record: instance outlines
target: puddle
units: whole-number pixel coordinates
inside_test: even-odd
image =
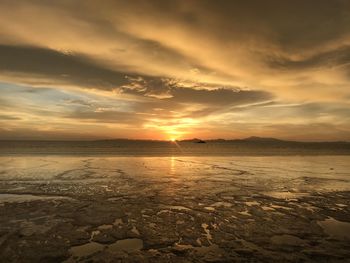
[[[295,199],[309,195],[306,193],[298,193],[286,191],[287,192],[281,192],[273,191],[271,192],[265,192],[263,193],[264,195],[279,199],[284,199],[286,200]]]
[[[261,208],[265,211],[274,211],[275,209],[271,207],[267,206],[262,206]]]
[[[347,205],[345,204],[336,204],[336,206],[343,208],[347,207]]]
[[[193,246],[192,245],[184,244],[180,244],[176,243],[175,246],[176,249],[180,250],[184,250],[193,249]]]
[[[97,252],[99,252],[105,249],[112,252],[120,251],[131,252],[137,250],[139,250],[143,248],[143,241],[140,239],[125,239],[123,240],[119,240],[112,244],[107,246],[105,245],[100,244],[96,242],[90,242],[86,244],[78,246],[71,247],[69,251],[71,252],[72,257],[77,257],[79,258],[89,256]]]
[[[41,196],[25,194],[0,194],[0,203],[20,203],[33,201],[42,200],[49,200],[66,199],[70,199],[72,198],[61,196]]]
[[[323,229],[326,234],[335,239],[342,240],[350,240],[350,223],[348,222],[344,222],[336,220],[333,218],[329,218],[323,221],[318,221],[318,223]]]
[[[181,211],[182,210],[187,211],[192,210],[188,208],[183,206],[166,206],[166,208],[173,210],[180,210]]]
[[[255,206],[260,205],[260,203],[256,201],[248,201],[244,203],[248,206]]]
[[[319,210],[319,208],[312,205],[308,203],[296,204],[295,203],[292,205],[295,205],[299,207],[300,208],[305,209],[311,212],[317,212],[315,211]]]
[[[214,258],[206,260],[209,262],[221,262],[223,261],[218,261],[218,258],[217,258],[223,251],[219,246],[215,244],[211,244],[210,246],[206,246],[196,247],[195,250],[198,255],[202,255],[202,256],[206,255],[210,255]]]
[[[113,227],[113,225],[109,225],[106,224],[98,226],[98,230],[106,230],[114,228]]]
[[[238,212],[239,214],[247,216],[251,216],[251,215],[248,210],[246,210],[244,211]]]
[[[164,213],[168,213],[171,211],[169,210],[162,210],[158,212],[157,211],[157,215],[160,215]]]
[[[131,252],[137,250],[141,250],[143,247],[143,241],[140,239],[132,238],[134,239],[129,239],[119,240],[115,242],[115,243],[108,246],[108,250],[111,251],[122,251]]]
[[[106,200],[111,201],[113,201],[111,202],[117,201],[122,199],[122,197],[111,197]]]
[[[269,207],[276,209],[292,210],[294,210],[292,208],[284,206],[276,205],[272,205]]]
[[[231,203],[227,202],[217,202],[211,205],[213,207],[230,207],[233,205]]]
[[[262,248],[252,242],[242,239],[238,239],[242,244],[244,247],[249,249],[250,250],[255,251],[259,251],[260,253],[264,253],[263,252]]]
[[[45,224],[39,223],[41,224],[37,224],[33,222],[27,220],[20,223],[20,233],[25,236],[30,236],[36,234],[44,234],[52,228],[55,224],[55,223],[59,223],[52,220],[48,220]]]
[[[71,253],[73,257],[85,257],[91,255],[95,253],[103,250],[105,246],[101,244],[95,242],[91,242],[83,245],[71,247],[70,252]]]
[[[284,234],[286,235],[277,235],[272,237],[271,239],[272,243],[282,245],[295,246],[299,246],[304,244],[304,241],[301,239],[295,236]]]

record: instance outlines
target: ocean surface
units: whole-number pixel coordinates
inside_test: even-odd
[[[280,141],[248,141],[244,140],[228,141],[209,141],[206,143],[199,143],[184,141],[175,142],[159,141],[118,140],[109,140],[105,141],[0,141],[0,155],[81,155],[89,155],[93,156],[100,155],[123,156],[226,156],[249,155],[255,156],[278,155],[350,155],[350,143],[339,142],[327,143],[308,143]]]

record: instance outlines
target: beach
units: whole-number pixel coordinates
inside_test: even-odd
[[[0,263],[203,263],[350,263],[350,0],[289,1],[273,0],[186,0],[86,1],[0,0]]]
[[[8,155],[0,156],[0,256],[2,262],[273,262],[346,262],[350,256],[350,156],[151,156],[84,156],[52,155]]]

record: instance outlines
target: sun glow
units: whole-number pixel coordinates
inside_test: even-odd
[[[174,142],[179,139],[184,138],[185,135],[191,134],[192,128],[199,124],[198,120],[195,120],[191,118],[175,118],[170,120],[166,119],[152,118],[154,119],[149,119],[149,123],[145,124],[144,127],[148,129],[155,129],[160,131],[163,135],[162,137],[167,140]]]

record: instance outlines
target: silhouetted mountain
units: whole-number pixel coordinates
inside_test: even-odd
[[[242,140],[242,141],[259,142],[282,142],[284,141],[279,139],[273,138],[268,138],[253,136],[243,139]]]
[[[205,143],[205,141],[197,138],[192,138],[194,139],[182,140],[179,142],[184,142],[199,143]]]

